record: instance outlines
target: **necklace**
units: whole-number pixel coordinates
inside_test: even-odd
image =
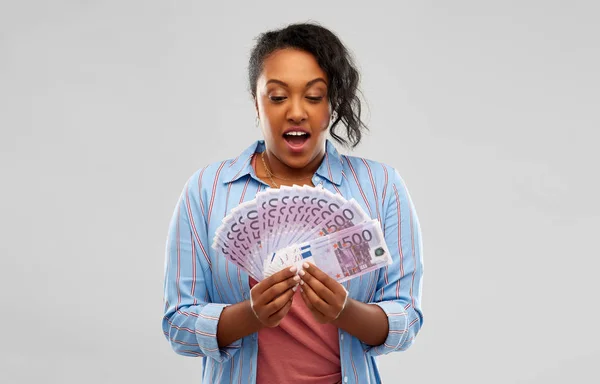
[[[313,176],[308,176],[300,178],[285,178],[275,175],[269,168],[266,163],[264,155],[266,151],[261,152],[261,159],[267,175],[276,188],[280,186],[273,180],[273,176],[274,177],[281,180],[290,181],[296,181],[305,180],[310,178]]]
[[[271,171],[269,169],[266,164],[264,157],[264,150],[261,155],[261,159],[266,172],[267,176],[271,181],[272,185],[270,186],[277,188],[279,188],[279,186],[273,179]]]

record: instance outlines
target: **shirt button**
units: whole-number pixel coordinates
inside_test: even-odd
[[[348,378],[346,375],[344,378],[344,383],[347,383],[348,382]]]
[[[344,337],[343,333],[340,338],[341,338],[342,342],[344,338]]]

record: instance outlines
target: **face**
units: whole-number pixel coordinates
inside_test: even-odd
[[[256,105],[269,155],[286,167],[293,168],[303,168],[320,161],[324,154],[326,133],[330,120],[330,105],[329,107],[327,76],[310,53],[294,49],[281,49],[272,54],[263,62],[263,71],[257,81]]]

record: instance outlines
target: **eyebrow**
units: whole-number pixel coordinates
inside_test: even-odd
[[[325,79],[319,77],[307,82],[305,87],[307,88],[318,82],[322,82],[326,85],[327,85],[327,81],[326,83]],[[281,85],[285,87],[289,87],[290,86],[286,83],[280,80],[274,79],[269,79],[266,84],[275,83]]]

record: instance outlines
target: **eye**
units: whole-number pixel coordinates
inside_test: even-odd
[[[323,97],[321,96],[307,96],[306,98],[310,101],[316,103],[317,103],[323,100]]]
[[[279,103],[285,100],[287,98],[284,96],[269,96],[269,98],[272,102]]]

